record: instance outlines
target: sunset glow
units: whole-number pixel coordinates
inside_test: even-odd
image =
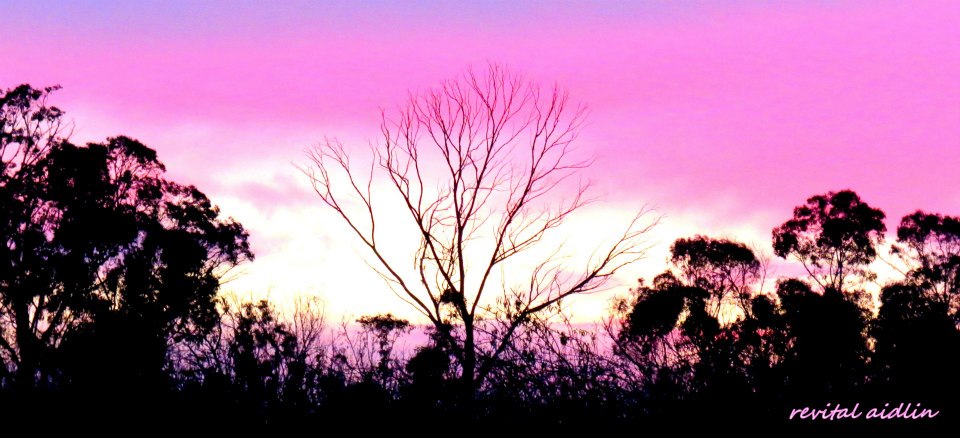
[[[196,185],[249,230],[256,261],[241,266],[226,290],[281,300],[299,294],[319,295],[334,317],[385,312],[416,317],[364,263],[369,256],[337,218],[321,204],[297,166],[307,165],[306,149],[332,137],[359,153],[378,141],[380,108],[390,111],[405,100],[408,92],[428,88],[471,67],[497,62],[545,84],[558,83],[591,109],[577,147],[597,162],[586,172],[598,201],[579,211],[564,235],[600,238],[645,205],[662,215],[648,259],[624,270],[608,293],[577,298],[575,312],[586,321],[603,315],[610,296],[662,271],[670,242],[695,233],[729,237],[769,249],[771,229],[790,217],[792,208],[813,194],[849,188],[887,213],[887,229],[894,229],[902,216],[917,209],[960,214],[960,4],[950,1],[868,1],[709,2],[709,6],[659,1],[599,5],[593,2],[491,2],[470,6],[428,1],[412,7],[399,2],[286,2],[276,5],[260,2],[154,3],[148,7],[106,1],[77,3],[52,13],[39,3],[0,4],[5,21],[0,28],[0,84],[63,85],[53,98],[75,123],[74,142],[96,141],[123,133],[156,149],[175,180]],[[798,268],[779,261],[777,273],[792,274]],[[574,252],[593,248],[591,239],[581,239]]]

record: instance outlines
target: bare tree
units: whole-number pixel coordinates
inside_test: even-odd
[[[308,152],[312,165],[302,168],[322,201],[336,213],[371,252],[374,259],[370,264],[391,286],[396,294],[432,322],[458,362],[464,393],[473,398],[520,326],[536,315],[554,309],[564,298],[599,290],[617,270],[645,256],[643,237],[657,223],[642,209],[609,246],[596,250],[583,267],[571,268],[560,243],[545,256],[531,256],[547,245],[544,238],[587,203],[587,185],[573,179],[591,161],[574,159],[574,142],[583,125],[586,107],[572,105],[560,87],[544,88],[503,67],[491,65],[483,73],[471,71],[432,90],[412,95],[394,118],[382,112],[381,139],[372,149],[373,159],[361,167],[355,167],[346,149],[338,140],[328,140]],[[383,225],[406,224],[415,243],[404,249],[398,239],[385,239]],[[502,330],[493,330],[489,339],[478,340],[478,326],[493,318],[507,321]],[[503,275],[504,266],[519,259],[528,263],[522,281],[506,280],[518,274]],[[381,177],[389,190],[373,190]]]

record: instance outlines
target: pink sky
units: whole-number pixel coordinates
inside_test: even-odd
[[[76,139],[93,140],[123,132],[156,148],[176,179],[197,184],[249,228],[260,259],[249,268],[249,287],[312,288],[325,296],[346,285],[324,278],[331,256],[317,247],[339,248],[335,231],[327,231],[318,203],[291,164],[304,162],[303,150],[328,135],[364,145],[377,134],[378,108],[400,104],[408,91],[429,87],[472,66],[496,61],[544,82],[557,81],[592,109],[579,145],[599,159],[590,173],[609,208],[631,210],[647,202],[666,215],[661,248],[684,233],[725,234],[766,243],[771,229],[788,218],[792,208],[813,194],[850,187],[888,214],[892,229],[902,215],[917,208],[960,215],[960,4],[953,1],[771,2],[737,1],[678,6],[682,2],[645,2],[596,5],[591,2],[557,4],[496,2],[466,7],[431,1],[411,7],[392,2],[354,3],[206,3],[202,6],[157,2],[134,6],[108,2],[50,6],[0,5],[0,86],[63,84],[56,101],[76,122]],[[311,270],[293,283],[278,271],[283,265]],[[349,302],[330,298],[335,309],[352,312]]]

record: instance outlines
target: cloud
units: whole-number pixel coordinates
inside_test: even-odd
[[[615,216],[649,204],[665,215],[661,245],[688,234],[729,235],[750,242],[768,242],[770,229],[789,218],[792,208],[814,194],[846,188],[857,190],[867,202],[886,211],[892,229],[902,215],[917,209],[959,214],[960,110],[960,7],[954,2],[793,2],[772,7],[760,1],[706,7],[678,6],[673,2],[606,5],[580,3],[550,8],[496,3],[464,9],[435,4],[402,11],[386,3],[364,9],[308,3],[283,6],[155,5],[151,14],[133,14],[127,6],[108,3],[41,12],[25,5],[10,9],[11,25],[0,29],[0,51],[8,61],[0,65],[0,85],[7,87],[23,82],[65,85],[55,101],[75,119],[80,140],[100,140],[108,135],[128,134],[157,149],[176,180],[197,185],[249,228],[261,258],[249,267],[242,288],[312,289],[347,298],[331,301],[331,309],[349,310],[351,304],[396,302],[356,256],[363,255],[311,197],[309,188],[291,164],[304,162],[303,150],[329,136],[343,138],[351,149],[366,148],[378,133],[379,107],[389,110],[404,100],[407,90],[422,89],[489,60],[501,62],[547,84],[555,80],[593,109],[578,144],[598,161],[586,174]],[[659,260],[629,276],[654,270]]]

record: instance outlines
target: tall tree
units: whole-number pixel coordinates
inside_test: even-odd
[[[18,385],[26,389],[51,378],[50,372],[55,365],[80,380],[96,371],[106,377],[160,375],[169,341],[189,330],[209,328],[216,320],[214,300],[222,275],[231,267],[252,257],[243,226],[230,219],[221,219],[217,208],[196,187],[180,185],[164,178],[165,167],[159,162],[155,151],[128,137],[110,138],[105,143],[76,146],[56,135],[62,113],[44,104],[50,89],[39,91],[24,85],[7,93],[4,103],[5,127],[3,150],[14,150],[0,186],[0,200],[6,245],[0,248],[0,301],[4,318],[11,322],[13,333],[4,333],[2,345],[16,368]],[[102,354],[88,357],[91,350]]]
[[[95,381],[118,380],[118,375],[140,380],[148,377],[159,383],[169,343],[209,329],[217,320],[215,300],[222,275],[233,266],[252,257],[244,229],[236,221],[219,219],[219,211],[202,192],[191,186],[185,186],[163,179],[164,168],[153,150],[132,139],[117,136],[104,143],[77,147],[65,143],[56,147],[51,154],[48,180],[59,180],[54,175],[89,174],[84,183],[74,185],[86,187],[79,197],[58,204],[65,212],[56,226],[52,244],[63,243],[64,266],[82,274],[73,280],[66,304],[70,312],[80,317],[77,329],[63,341],[74,344],[72,351],[101,350],[96,369],[81,369],[83,375],[91,376]],[[71,193],[68,185],[52,187],[54,193]]]
[[[932,298],[946,305],[949,312],[956,316],[960,307],[960,217],[942,215],[917,211],[903,218],[897,230],[897,243],[893,247],[893,252],[907,262],[910,268],[907,274],[908,280],[918,286]]]
[[[305,169],[323,203],[336,212],[374,257],[373,265],[399,296],[431,322],[444,338],[459,366],[464,396],[471,399],[523,323],[554,308],[566,298],[598,289],[618,269],[644,256],[640,241],[650,226],[638,214],[614,243],[600,251],[582,268],[567,267],[557,251],[533,260],[533,268],[513,266],[513,278],[526,271],[528,277],[497,290],[498,274],[509,262],[540,251],[543,239],[585,204],[586,186],[582,185],[565,194],[558,189],[589,162],[574,160],[574,142],[583,124],[585,109],[571,105],[565,92],[556,87],[546,89],[494,64],[482,73],[471,72],[424,93],[413,94],[394,120],[385,114],[381,126],[382,137],[369,164],[356,168],[342,145],[334,141],[319,146],[310,153],[313,166]],[[383,230],[386,223],[408,225],[411,246],[397,247],[404,239],[387,240]],[[382,192],[373,190],[374,176],[382,176],[390,188]],[[492,320],[500,324],[486,330],[477,326]],[[492,338],[477,342],[480,330]],[[567,200],[552,203],[561,195]]]
[[[620,348],[633,361],[653,358],[655,363],[671,363],[674,368],[689,366],[691,373],[686,379],[699,391],[708,389],[715,393],[735,387],[742,388],[744,380],[739,369],[750,357],[739,358],[734,340],[746,340],[752,333],[739,333],[742,326],[737,319],[739,313],[752,320],[754,293],[762,279],[764,268],[751,249],[744,244],[727,239],[716,239],[699,235],[694,237],[677,239],[671,247],[670,270],[654,279],[653,288],[641,287],[620,339]],[[624,339],[624,334],[633,339]],[[649,355],[657,350],[657,355]]]
[[[55,342],[57,331],[41,327],[42,314],[31,310],[34,289],[44,289],[46,280],[52,275],[52,267],[44,261],[51,254],[38,250],[47,239],[46,230],[36,223],[48,221],[52,211],[40,198],[40,189],[35,184],[42,176],[41,162],[53,146],[62,140],[64,123],[62,111],[48,103],[49,95],[60,87],[36,89],[28,85],[21,85],[4,92],[0,99],[0,205],[0,235],[5,240],[0,248],[0,324],[0,342],[6,366],[17,371],[20,383],[30,379],[40,360],[39,342]],[[34,333],[38,330],[45,330],[46,334],[38,340]]]
[[[883,240],[885,214],[863,202],[857,194],[848,189],[814,196],[808,199],[805,204],[794,208],[793,218],[773,230],[773,245],[775,254],[782,258],[793,258],[801,263],[811,278],[822,290],[833,289],[843,292],[852,280],[868,281],[876,277],[867,267],[877,256],[877,247]]]

